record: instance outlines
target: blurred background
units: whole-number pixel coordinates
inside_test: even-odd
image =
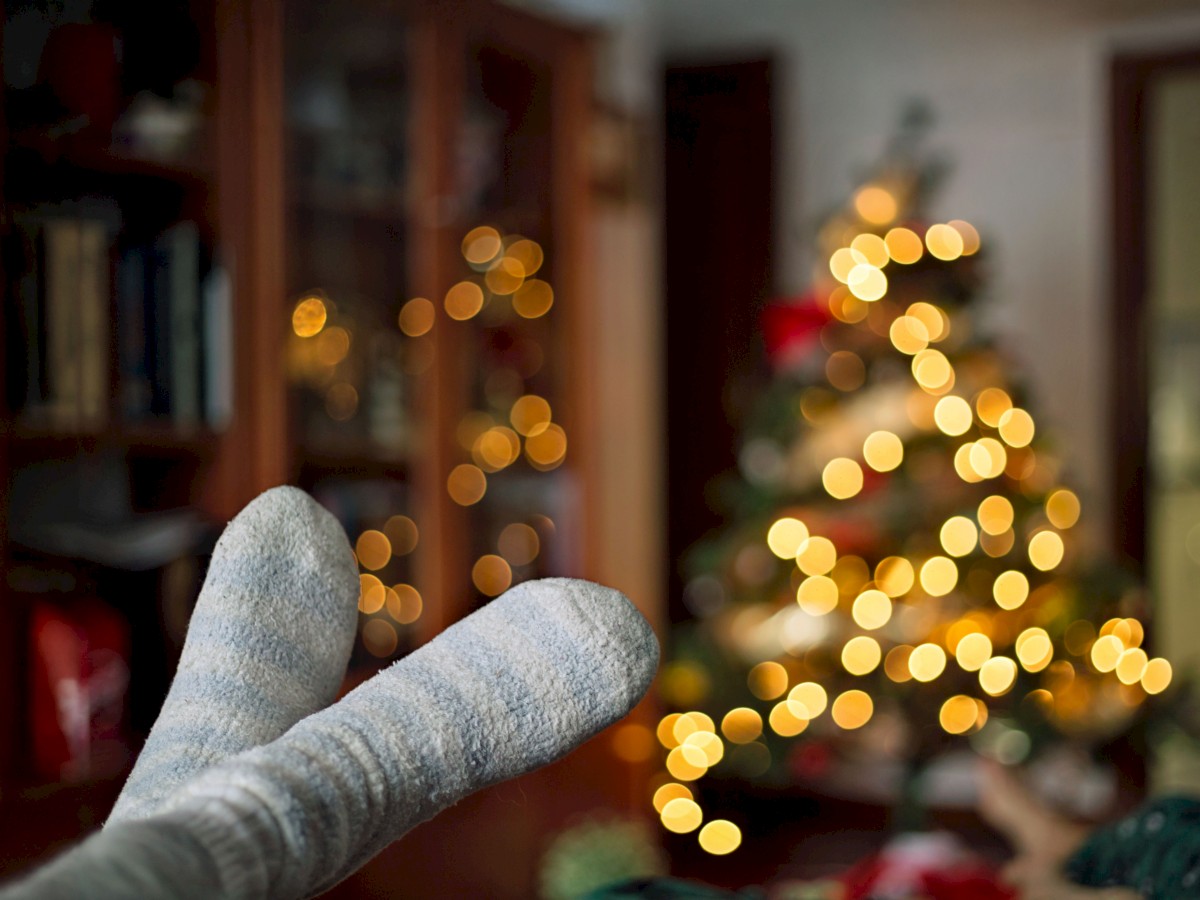
[[[1156,792],[1200,787],[1187,673],[1195,666],[1200,522],[1200,9],[1197,0],[1062,0],[1053,4],[786,0],[346,0],[66,0],[4,3],[0,248],[4,294],[0,442],[0,878],[17,874],[101,825],[164,698],[211,551],[222,525],[263,489],[286,482],[306,488],[345,525],[362,571],[361,620],[347,690],[519,581],[550,575],[583,576],[624,590],[656,627],[666,651],[657,687],[630,717],[547,770],[482,793],[418,828],[332,892],[332,896],[577,896],[606,877],[667,874],[806,897],[908,828],[947,829],[960,842],[940,857],[1001,861],[1007,848],[975,813],[974,756],[1023,766],[1071,815],[1102,822]]]

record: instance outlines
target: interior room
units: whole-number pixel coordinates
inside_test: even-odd
[[[1200,594],[1200,0],[1018,0],[1003,4],[869,0],[156,0],[16,0],[4,4],[0,270],[3,293],[0,410],[0,897],[139,896],[903,898],[1200,897]]]

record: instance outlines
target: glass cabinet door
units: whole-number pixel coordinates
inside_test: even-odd
[[[410,310],[404,322],[399,315],[408,299],[410,247],[407,205],[410,118],[409,23],[394,3],[328,3],[321,0],[294,0],[285,4],[285,184],[290,325],[287,356],[294,478],[339,517],[354,544],[362,574],[361,639],[355,650],[357,661],[388,660],[409,648],[424,603],[413,579],[412,555],[421,539],[407,487],[419,422],[413,411],[414,380],[432,361]]]

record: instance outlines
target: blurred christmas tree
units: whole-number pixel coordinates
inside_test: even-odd
[[[672,662],[663,669],[662,693],[672,711],[657,727],[666,769],[653,801],[666,829],[695,832],[708,852],[730,852],[741,840],[735,821],[712,820],[696,783],[706,775],[786,782],[820,778],[834,760],[859,756],[864,777],[884,757],[909,775],[965,738],[979,751],[1012,763],[1061,736],[1096,739],[1125,727],[1148,694],[1161,693],[1171,680],[1171,665],[1141,650],[1143,594],[1129,578],[1087,563],[1075,530],[1082,509],[1004,356],[980,329],[977,299],[985,273],[978,232],[964,220],[932,224],[923,213],[944,167],[921,151],[925,116],[910,115],[879,165],[819,230],[818,271],[806,297],[768,309],[762,325],[774,376],[748,417],[738,473],[722,485],[730,522],[687,559],[687,600],[698,620],[675,633]]]

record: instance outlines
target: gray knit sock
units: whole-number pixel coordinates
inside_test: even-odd
[[[273,741],[306,716],[330,704],[343,678],[355,635],[359,584],[354,561],[345,534],[336,519],[300,489],[279,486],[257,497],[228,525],[218,542],[192,618],[176,676],[146,744],[106,824],[151,816],[180,785],[226,758]]]
[[[154,896],[303,898],[332,886],[410,828],[481,787],[527,772],[558,758],[628,712],[647,690],[658,663],[658,645],[646,621],[620,593],[585,582],[552,578],[518,586],[362,686],[335,705],[304,720],[277,741],[221,763],[182,787],[154,818],[109,828],[18,886],[7,897],[66,898],[86,884],[94,897]]]

